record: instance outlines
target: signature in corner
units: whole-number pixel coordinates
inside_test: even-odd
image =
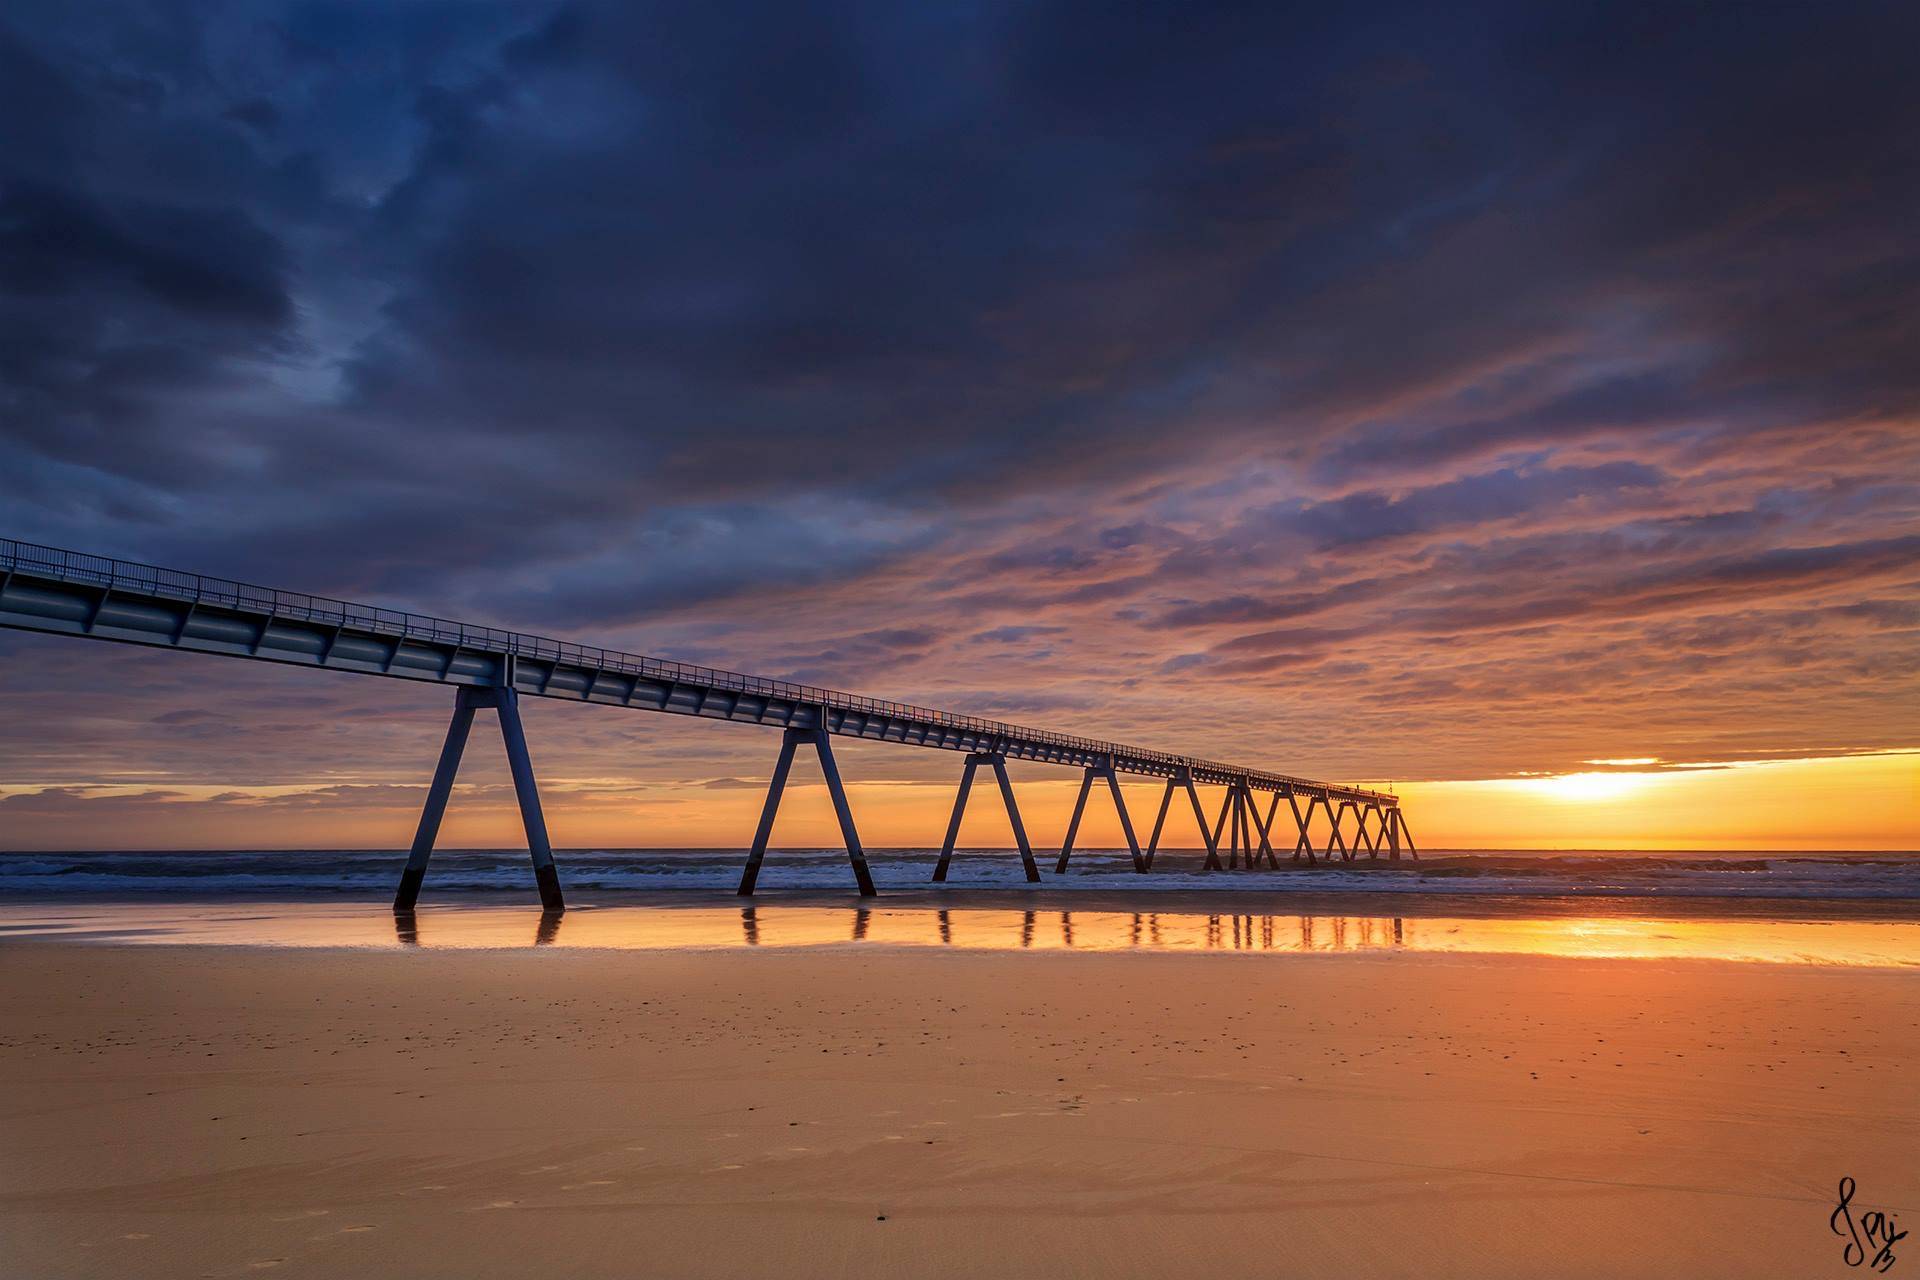
[[[1892,1246],[1910,1233],[1896,1230],[1895,1217],[1877,1210],[1863,1213],[1857,1220],[1850,1205],[1857,1187],[1852,1177],[1842,1177],[1838,1183],[1839,1203],[1828,1220],[1832,1232],[1849,1240],[1843,1251],[1843,1259],[1850,1268],[1865,1265],[1881,1273],[1887,1272],[1896,1260]],[[1867,1254],[1870,1248],[1877,1249],[1872,1255]]]

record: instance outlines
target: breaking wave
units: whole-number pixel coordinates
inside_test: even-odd
[[[1848,853],[1449,852],[1420,859],[1296,864],[1283,858],[1280,871],[1205,872],[1195,851],[1162,852],[1151,876],[1134,875],[1126,851],[1077,851],[1068,874],[1056,877],[1042,850],[1044,885],[1119,890],[1379,892],[1562,896],[1710,896],[1821,899],[1920,899],[1920,854]],[[0,894],[167,894],[191,896],[382,896],[391,892],[407,855],[392,851],[240,851],[232,852],[97,852],[0,854]],[[558,851],[561,878],[568,891],[619,893],[680,889],[727,890],[738,884],[744,850],[590,850]],[[528,893],[533,880],[525,850],[436,851],[427,884],[433,894]],[[760,879],[760,888],[840,891],[851,887],[844,851],[815,849],[770,851]],[[1003,850],[957,851],[948,881],[955,887],[1024,886],[1019,857]],[[874,879],[880,888],[922,888],[930,881],[937,849],[869,850]]]

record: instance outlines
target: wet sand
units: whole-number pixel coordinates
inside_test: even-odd
[[[595,913],[578,912],[543,946],[528,915],[520,942],[441,946],[465,926],[451,913],[419,916],[417,938],[358,947],[182,942],[178,933],[137,946],[13,937],[0,947],[0,1274],[37,1276],[309,1274],[510,1276],[967,1275],[1815,1275],[1848,1272],[1828,1223],[1840,1177],[1857,1181],[1857,1205],[1920,1215],[1916,976],[1899,968],[1783,956],[1748,961],[1359,947],[1327,949],[934,946],[853,934],[854,912],[840,913],[841,944],[567,945]],[[253,905],[268,931],[299,913]]]
[[[0,938],[102,941],[136,945],[216,944],[225,946],[503,948],[530,946],[631,950],[826,947],[845,945],[973,950],[1228,951],[1267,953],[1429,952],[1583,958],[1706,959],[1775,963],[1920,968],[1920,904],[1891,900],[1767,903],[1738,899],[1695,899],[1666,903],[1641,898],[1498,898],[1444,895],[1203,895],[1021,894],[956,893],[926,904],[898,894],[871,901],[814,895],[762,896],[747,906],[737,897],[682,892],[622,896],[551,916],[473,894],[465,902],[395,917],[378,901],[284,902],[208,898],[0,900]]]

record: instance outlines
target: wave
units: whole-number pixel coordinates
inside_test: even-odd
[[[1920,898],[1920,855],[1885,853],[1804,854],[1597,852],[1570,853],[1456,852],[1414,860],[1298,864],[1282,859],[1280,871],[1204,872],[1197,852],[1162,853],[1149,877],[1136,875],[1125,850],[1078,850],[1066,876],[1053,876],[1045,856],[1046,883],[1059,887],[1117,890],[1379,892],[1560,896],[1700,896],[1875,899]],[[42,896],[69,893],[205,896],[382,896],[391,892],[407,856],[402,851],[234,851],[0,853],[0,894]],[[563,885],[570,891],[619,893],[677,889],[730,890],[738,883],[745,850],[593,850],[557,853]],[[426,885],[432,894],[526,893],[533,882],[525,850],[436,851]],[[852,882],[843,850],[815,849],[770,852],[760,880],[762,889],[845,890]],[[1019,858],[1007,850],[958,850],[948,879],[952,887],[1024,886]],[[869,850],[873,878],[882,889],[924,888],[930,880],[937,849]]]

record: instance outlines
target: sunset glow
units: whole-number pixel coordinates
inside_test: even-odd
[[[1513,786],[1535,789],[1552,798],[1579,803],[1617,799],[1642,790],[1656,775],[1621,772],[1570,773],[1547,778],[1514,780]]]
[[[1920,4],[1410,2],[615,0],[10,0],[0,15],[0,1280],[202,1276],[618,1280],[1301,1277],[1911,1276],[1920,1237],[1920,414]]]
[[[467,7],[461,22],[294,18],[273,5],[242,16],[101,22],[55,5],[20,17],[0,77],[24,96],[0,181],[0,256],[16,262],[0,454],[0,535],[1318,778],[1395,780],[1422,844],[1913,847],[1912,752],[1920,701],[1920,402],[1913,379],[1914,202],[1889,163],[1914,137],[1909,81],[1824,55],[1783,81],[1776,66],[1845,22],[1717,21],[1687,9],[1645,49],[1578,7],[1444,27],[1433,11],[1401,13],[1359,39],[1267,12],[1193,27],[1179,57],[1162,57],[1165,19],[1119,18],[1096,40],[1061,13],[798,24],[745,57],[735,25],[620,8]],[[451,705],[448,690],[0,632],[0,846],[406,845]],[[726,846],[746,839],[778,746],[772,734],[545,704],[526,708],[529,743],[561,843]],[[937,842],[958,760],[849,746],[844,766],[876,844]],[[456,842],[516,840],[493,737],[482,734],[446,828]],[[1057,823],[1072,779],[1016,765],[1038,827]],[[830,838],[804,797],[781,821],[782,839]],[[1573,92],[1596,50],[1627,65]],[[806,56],[771,53],[804,27]],[[1095,805],[1092,838],[1119,834]]]
[[[1910,850],[1920,829],[1920,751],[1643,772],[1580,772],[1556,777],[1396,783],[1421,849],[1799,849]],[[15,816],[8,836],[14,847],[65,847],[81,819],[93,848],[390,848],[403,846],[418,814],[413,788],[343,783],[322,788],[109,784],[54,794],[0,787],[0,798]],[[580,847],[737,847],[750,836],[762,797],[760,785],[673,784],[635,789],[623,780],[552,772],[549,820],[558,844]],[[953,801],[951,778],[886,782],[852,779],[864,837],[877,848],[937,845]],[[442,841],[450,847],[512,847],[521,835],[504,764],[482,751],[449,810]],[[1012,769],[1023,813],[1036,843],[1057,842],[1071,811],[1078,784],[1030,765]],[[810,847],[832,846],[839,835],[827,794],[816,778],[797,770],[776,830],[779,842]],[[971,805],[961,831],[962,843],[1004,847],[1012,841],[1004,813],[992,804]],[[1083,818],[1082,845],[1114,848],[1124,841],[1111,807],[1094,803]],[[1150,822],[1160,797],[1157,785],[1131,780],[1123,786],[1136,825]],[[1199,845],[1186,814],[1175,811],[1168,830],[1172,848]],[[854,743],[843,752],[853,762],[883,756]],[[1276,818],[1276,840],[1291,824],[1283,803]],[[1203,790],[1211,819],[1219,789]]]

